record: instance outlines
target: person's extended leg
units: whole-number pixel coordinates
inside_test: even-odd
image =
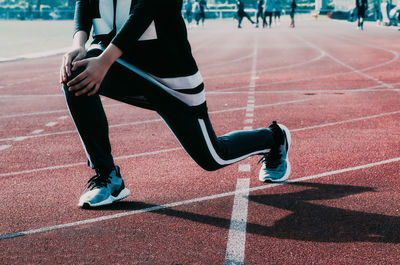
[[[246,131],[235,131],[219,137],[216,136],[206,110],[205,104],[194,112],[183,109],[174,109],[164,106],[158,106],[158,111],[182,145],[186,151],[199,166],[206,170],[212,171],[237,162],[248,157],[255,155],[263,155],[263,164],[259,174],[259,181],[282,181],[288,178],[291,169],[287,154],[290,144],[290,133],[287,128],[274,122],[267,128],[261,128],[256,130]]]
[[[243,19],[243,16],[242,15],[238,15],[238,28],[241,28],[241,24]]]
[[[245,14],[246,18],[253,24],[255,23],[250,16],[246,13]]]
[[[206,170],[216,170],[239,161],[253,155],[267,153],[274,144],[274,139],[272,131],[265,128],[249,131],[240,131],[232,132],[221,137],[217,137],[214,131],[206,110],[206,105],[202,106],[198,113],[182,109],[172,109],[165,105],[157,108],[160,115],[165,121],[186,151],[199,166]]]

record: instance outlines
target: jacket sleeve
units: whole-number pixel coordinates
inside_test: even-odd
[[[76,1],[75,10],[74,22],[75,24],[74,35],[79,31],[85,31],[88,35],[89,36],[92,25],[92,21],[90,7],[89,0],[78,0]]]
[[[130,14],[125,24],[113,39],[111,42],[124,52],[129,51],[132,44],[138,40],[150,25],[154,19],[158,3],[154,0],[140,0],[136,1]],[[160,2],[164,0],[158,1]]]

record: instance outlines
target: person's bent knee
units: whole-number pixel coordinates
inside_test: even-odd
[[[83,67],[81,67],[76,70],[71,72],[71,75],[67,77],[67,79],[66,81],[62,83],[62,87],[64,91],[66,96],[74,96],[76,92],[77,91],[69,91],[69,86],[68,88],[67,83],[74,79],[77,76],[84,71],[85,68]]]

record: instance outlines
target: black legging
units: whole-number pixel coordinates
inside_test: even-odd
[[[267,25],[271,26],[272,22],[272,20],[273,12],[271,11],[265,11],[264,16],[263,22],[264,26]],[[267,24],[266,18],[269,17],[268,23]]]
[[[100,87],[99,94],[136,106],[157,111],[175,135],[185,150],[199,166],[206,170],[215,170],[239,161],[252,155],[265,153],[274,145],[274,139],[271,129],[265,128],[249,131],[236,131],[220,137],[216,136],[208,116],[206,103],[195,107],[189,107],[157,86],[151,83],[118,63],[114,63],[106,75]],[[115,165],[111,153],[111,147],[108,134],[108,122],[98,93],[92,96],[75,96],[74,93],[68,91],[64,84],[64,91],[68,107],[86,151],[89,166],[101,170],[108,170]],[[100,55],[101,50],[93,50],[88,52],[87,58]],[[84,69],[77,69],[72,76],[79,74]]]

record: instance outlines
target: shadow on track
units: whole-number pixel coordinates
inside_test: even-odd
[[[277,238],[319,242],[367,242],[400,243],[400,217],[349,210],[311,203],[310,201],[318,201],[338,199],[348,196],[368,192],[375,192],[374,188],[366,187],[302,182],[288,183],[286,185],[300,186],[306,188],[300,192],[277,194],[253,195],[248,197],[251,202],[257,203],[291,211],[289,215],[277,221],[271,226],[265,226],[261,224],[247,223],[247,233]],[[230,225],[230,219],[210,216],[167,208],[150,211],[158,214],[229,229]],[[124,210],[128,211],[146,209],[159,206],[138,202],[123,201],[112,205],[94,209],[97,210]]]

